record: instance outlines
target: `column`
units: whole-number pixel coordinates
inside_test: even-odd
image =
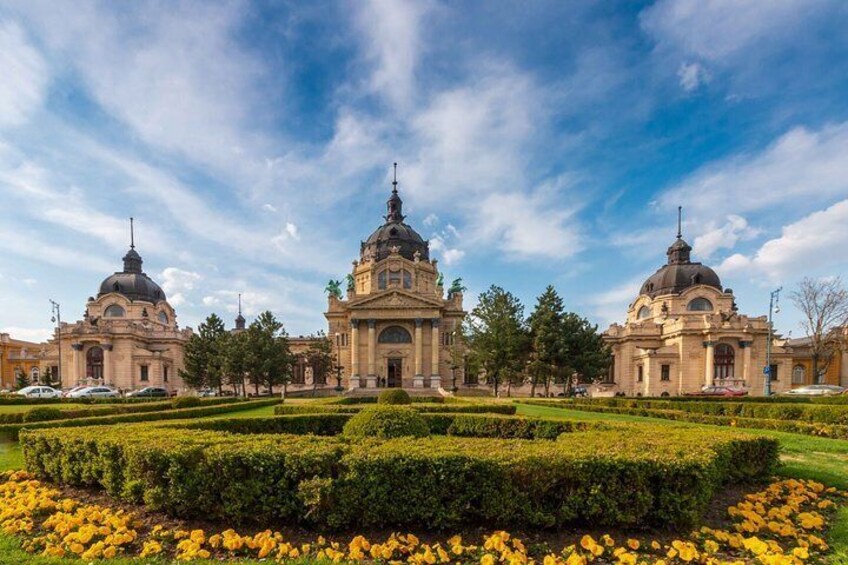
[[[706,386],[712,386],[714,381],[714,348],[715,342],[709,341],[705,341],[704,346],[706,350],[705,377],[704,381]]]
[[[72,377],[74,381],[73,384],[78,385],[81,381],[83,377],[84,372],[81,372],[80,367],[82,344],[71,344],[73,352],[73,356]]]
[[[376,320],[372,319],[367,320],[368,328],[368,373],[366,379],[366,386],[369,388],[376,388],[377,384],[376,369]]]
[[[430,388],[440,388],[441,384],[439,363],[440,357],[439,326],[440,322],[439,318],[433,318],[431,321],[432,332],[431,359],[431,371]]]
[[[102,344],[102,348],[104,352],[103,367],[103,373],[104,383],[109,383],[113,386],[117,385],[115,377],[112,373],[111,352],[113,346],[110,344]]]
[[[414,319],[415,324],[414,345],[414,367],[415,371],[413,385],[416,388],[423,388],[424,384],[423,365],[423,319],[419,318]]]
[[[650,385],[651,387],[652,356],[656,350],[646,350],[646,355],[643,362],[643,375],[642,392],[644,396],[651,396],[651,392]]]
[[[743,350],[743,365],[742,372],[743,386],[751,387],[750,381],[751,357],[751,347],[753,343],[752,341],[740,341],[739,345]]]
[[[350,326],[351,335],[350,344],[350,365],[351,363],[350,372],[351,372],[349,386],[351,389],[360,387],[360,372],[358,351],[359,347],[359,320],[355,319],[350,319]]]

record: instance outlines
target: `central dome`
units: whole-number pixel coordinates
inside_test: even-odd
[[[123,259],[124,263],[124,268],[122,272],[117,272],[109,276],[101,283],[98,297],[114,292],[122,295],[132,301],[141,300],[156,303],[167,299],[161,287],[146,274],[142,272],[142,259],[132,246]]]
[[[425,240],[410,226],[402,221],[406,218],[402,213],[402,201],[397,191],[396,169],[397,164],[395,162],[395,176],[392,193],[387,202],[387,214],[384,218],[386,222],[374,231],[367,240],[361,243],[361,259],[365,261],[371,259],[375,261],[380,261],[386,258],[396,249],[399,254],[409,260],[415,260],[416,256],[422,260],[429,260],[429,243]]]
[[[690,261],[691,248],[678,233],[678,239],[667,249],[668,263],[659,269],[645,281],[641,288],[640,294],[646,294],[652,297],[667,294],[677,294],[688,288],[698,285],[707,285],[722,290],[721,282],[717,274],[711,268],[700,263]]]

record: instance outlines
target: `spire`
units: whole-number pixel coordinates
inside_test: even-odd
[[[143,262],[141,256],[135,251],[134,240],[134,220],[131,216],[130,221],[130,249],[123,258],[124,267],[123,272],[128,273],[142,273],[142,264]]]
[[[682,239],[682,206],[678,206],[678,224],[677,239]]]
[[[241,293],[238,293],[238,315],[235,320],[235,330],[245,330],[245,319],[242,314]]]
[[[391,195],[387,202],[387,214],[385,217],[386,223],[399,223],[403,221],[405,217],[402,213],[402,201],[398,193],[397,187],[398,183],[397,178],[397,164],[395,161],[394,166],[393,187]]]

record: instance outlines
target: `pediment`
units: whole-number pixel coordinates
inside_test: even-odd
[[[352,310],[361,309],[378,309],[417,308],[444,308],[443,301],[433,298],[427,298],[407,292],[398,290],[393,290],[355,300],[349,303],[348,308]]]

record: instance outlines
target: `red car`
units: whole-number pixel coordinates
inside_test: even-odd
[[[697,396],[720,397],[735,397],[746,396],[748,393],[744,390],[736,389],[725,386],[708,386],[697,392],[685,393],[685,396]]]

